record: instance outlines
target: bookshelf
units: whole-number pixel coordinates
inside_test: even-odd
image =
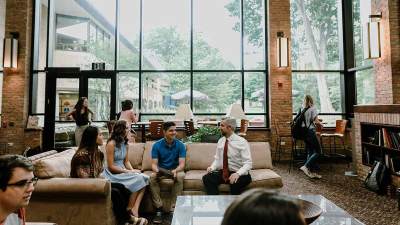
[[[373,123],[367,123],[361,122],[361,134],[362,156],[362,164],[368,166],[372,166],[375,161],[384,160],[387,167],[391,170],[393,175],[400,177],[400,125],[379,124]]]

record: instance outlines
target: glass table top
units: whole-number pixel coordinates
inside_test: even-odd
[[[212,196],[204,196],[200,195],[198,196],[178,196],[172,220],[172,225],[220,225],[225,211],[230,204],[237,196],[226,195]],[[309,201],[319,206],[323,211],[319,218],[311,224],[314,225],[323,225],[327,224],[342,225],[364,225],[364,224],[349,214],[349,213],[337,206],[331,201],[320,195],[297,195],[298,198]]]

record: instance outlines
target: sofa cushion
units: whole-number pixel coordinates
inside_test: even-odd
[[[133,168],[140,169],[141,169],[142,165],[142,161],[144,152],[144,149],[145,143],[129,143],[128,150],[128,158]]]
[[[250,174],[252,178],[252,181],[248,187],[249,188],[263,187],[272,188],[280,188],[283,186],[282,179],[278,174],[273,171],[269,169],[259,169],[255,170],[250,170]]]
[[[213,162],[217,144],[215,143],[190,143],[187,145],[186,166],[186,170],[206,170],[211,164]]]
[[[143,156],[142,165],[142,171],[152,170],[151,165],[152,160],[151,155],[152,145],[153,147],[154,142],[146,142],[145,144]]]
[[[251,151],[253,165],[252,169],[266,169],[264,168],[273,169],[272,164],[270,146],[268,142],[249,142]]]
[[[71,160],[76,151],[76,148],[72,148],[62,152],[51,155],[37,160],[33,162],[34,166],[34,174],[39,178],[65,177],[69,177],[70,176],[71,164]]]
[[[205,170],[190,170],[185,172],[184,185],[183,183],[184,189],[185,190],[203,190],[203,186],[202,177],[208,172]]]
[[[43,152],[39,154],[34,155],[27,158],[33,162],[37,160],[42,159],[49,156],[57,153],[57,151],[55,150],[51,150],[49,151]]]
[[[252,178],[252,182],[246,189],[258,187],[269,188],[280,188],[283,186],[281,177],[273,171],[269,169],[258,169],[256,170],[251,170],[250,173]],[[204,186],[202,181],[202,177],[207,173],[206,170],[191,170],[186,172],[184,182],[184,190],[187,191],[193,190],[200,191],[204,191]],[[229,185],[223,184],[218,187],[221,192],[229,192]]]

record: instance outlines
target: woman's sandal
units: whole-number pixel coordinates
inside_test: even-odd
[[[130,217],[129,224],[136,225],[146,225],[148,224],[148,220],[146,218],[140,217],[136,217],[131,215]]]
[[[129,224],[136,225],[146,225],[148,224],[148,220],[146,218],[140,217],[135,216],[129,208],[127,211],[130,217],[129,222],[128,220]]]

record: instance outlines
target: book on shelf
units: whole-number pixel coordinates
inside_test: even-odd
[[[366,160],[367,164],[370,164],[370,158],[369,151],[368,150],[364,151],[366,152]]]
[[[396,173],[400,173],[400,156],[392,156],[390,159],[391,167],[388,168],[391,168],[392,172]]]
[[[400,133],[391,131],[385,128],[380,128],[382,129],[377,130],[372,137],[369,137],[368,142],[372,144],[384,147],[400,150]]]

